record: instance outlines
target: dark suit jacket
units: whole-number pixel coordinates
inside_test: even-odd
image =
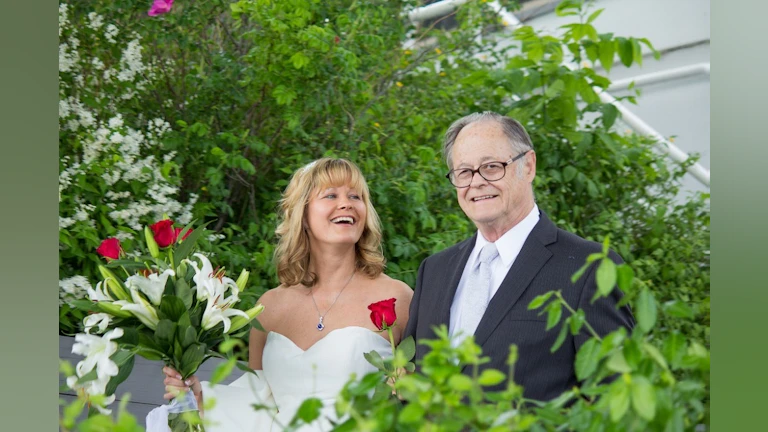
[[[610,296],[590,303],[596,289],[595,275],[596,263],[590,267],[574,285],[569,279],[585,262],[589,254],[602,251],[602,245],[584,239],[556,227],[542,211],[538,222],[525,242],[520,253],[490,303],[476,330],[475,339],[491,362],[482,366],[481,370],[488,367],[507,372],[506,362],[511,344],[518,345],[519,359],[515,367],[515,382],[523,386],[525,397],[541,401],[553,399],[577,383],[574,371],[574,361],[577,350],[589,337],[585,329],[577,336],[568,335],[562,346],[554,353],[549,353],[561,326],[546,331],[546,314],[539,316],[540,309],[529,311],[527,307],[533,298],[551,290],[561,290],[566,301],[575,309],[584,309],[587,321],[601,336],[623,326],[630,330],[635,324],[629,307],[615,308],[622,295],[617,287]],[[476,240],[475,236],[425,259],[420,266],[405,334],[414,336],[417,342],[416,361],[426,354],[428,347],[418,344],[419,339],[435,339],[432,327],[441,324],[449,325],[451,305],[464,269]],[[618,263],[622,262],[618,255],[611,251],[611,258]],[[563,318],[569,313],[564,309]],[[490,390],[500,389],[504,384]]]

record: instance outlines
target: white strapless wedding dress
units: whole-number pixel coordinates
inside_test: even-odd
[[[205,412],[207,432],[264,431],[280,431],[289,423],[304,400],[311,397],[324,401],[320,419],[299,429],[303,431],[322,431],[331,429],[330,420],[338,420],[335,414],[335,398],[354,372],[358,378],[377,369],[365,360],[363,354],[375,350],[384,358],[391,357],[390,343],[372,330],[363,327],[351,326],[330,331],[307,350],[303,350],[287,337],[275,332],[270,332],[267,337],[262,360],[263,371],[258,371],[258,376],[248,373],[228,386],[204,384],[204,398],[215,398],[215,407]],[[276,406],[277,410],[253,410],[252,404]]]

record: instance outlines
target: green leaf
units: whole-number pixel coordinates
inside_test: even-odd
[[[615,41],[611,40],[604,40],[599,43],[599,57],[601,66],[605,69],[606,73],[610,72],[610,70],[613,64],[615,53]]]
[[[622,352],[620,351],[615,351],[608,359],[606,363],[606,367],[612,371],[622,373],[627,373],[631,372],[631,368],[628,364]]]
[[[559,302],[552,302],[548,307],[548,313],[546,330],[549,330],[559,323],[562,316],[562,304]]]
[[[211,375],[210,382],[212,384],[218,384],[229,376],[234,368],[237,362],[236,358],[230,358],[225,362],[220,363],[214,370]]]
[[[564,323],[560,330],[557,338],[550,349],[550,352],[554,353],[562,344],[564,342],[568,332],[569,326]],[[570,318],[565,321],[569,321],[573,318]]]
[[[576,176],[578,174],[578,170],[574,167],[571,165],[567,165],[563,170],[563,181],[565,182],[569,182],[573,180]]]
[[[132,371],[135,361],[135,356],[131,351],[120,350],[111,356],[111,359],[118,365],[118,375],[111,377],[107,384],[105,391],[105,395],[108,396],[114,394],[118,386],[127,379]]]
[[[572,315],[569,320],[571,334],[576,335],[579,333],[585,322],[585,315],[583,309],[578,309],[575,314]]]
[[[98,378],[98,374],[95,368],[89,372],[81,377],[75,382],[78,384],[83,384],[90,381],[94,380]]]
[[[453,375],[449,378],[448,382],[448,386],[452,389],[456,391],[462,392],[466,392],[472,389],[473,385],[472,379],[465,375],[460,374],[458,375]]]
[[[367,373],[362,379],[353,383],[348,389],[352,395],[357,396],[363,395],[374,389],[377,385],[383,382],[385,377],[382,372]]]
[[[413,359],[415,355],[416,349],[415,342],[413,336],[408,336],[407,338],[403,339],[400,343],[396,349],[402,353],[405,359],[409,361]]]
[[[643,333],[647,333],[654,327],[657,317],[656,303],[653,295],[647,288],[643,288],[638,295],[635,306],[637,322],[637,328]]]
[[[600,345],[597,339],[592,338],[585,342],[578,351],[575,362],[575,371],[578,379],[583,380],[590,376],[597,368],[600,357]]]
[[[597,291],[600,296],[604,297],[610,294],[615,287],[617,278],[616,271],[616,264],[609,258],[604,258],[598,267],[596,273]]]
[[[375,367],[380,370],[385,370],[383,359],[380,354],[376,351],[372,351],[370,352],[364,353],[364,356],[367,361]]]
[[[589,262],[587,262],[574,273],[571,277],[571,282],[574,283],[581,278],[581,277],[587,269],[589,266]]]
[[[481,373],[478,379],[478,383],[483,386],[493,386],[498,384],[504,381],[506,377],[505,374],[495,369],[484,369]]]
[[[177,325],[176,323],[168,319],[161,319],[158,323],[154,333],[156,341],[159,343],[163,351],[167,351],[171,347],[173,343]]]
[[[182,316],[187,310],[187,308],[182,300],[178,297],[170,295],[166,295],[162,297],[159,310],[163,318],[168,319],[174,322],[178,322]]]
[[[632,40],[621,37],[617,38],[619,56],[621,61],[624,66],[629,67],[631,66],[634,59],[634,45]]]
[[[610,103],[606,103],[601,106],[602,115],[601,119],[603,126],[606,130],[610,129],[614,125],[619,113],[618,108]]]
[[[530,302],[528,306],[528,310],[532,310],[537,309],[543,305],[554,293],[554,291],[551,291],[544,294],[540,295],[536,297]]]
[[[181,366],[182,370],[179,371],[184,379],[185,379],[196,372],[203,360],[206,350],[205,344],[197,343],[188,347],[184,352],[181,359]]]
[[[652,421],[654,419],[656,411],[656,397],[653,385],[650,382],[645,376],[632,376],[631,395],[632,406],[639,416],[648,421]]]
[[[672,300],[665,303],[662,307],[662,309],[666,315],[679,318],[683,318],[690,319],[694,317],[694,313],[690,306],[689,307],[686,303],[679,300]]]
[[[590,15],[587,20],[587,23],[591,23],[605,10],[602,8],[597,10],[591,14]]]
[[[195,246],[197,241],[204,233],[208,225],[214,221],[212,220],[203,224],[189,234],[190,235],[177,246],[174,251],[174,262],[173,264],[175,270],[179,265],[183,259],[186,259]]]
[[[237,346],[243,346],[243,342],[241,340],[234,338],[229,338],[220,343],[218,348],[219,352],[223,353],[227,353],[233,350]]]
[[[617,266],[617,279],[618,287],[625,293],[629,292],[631,287],[631,283],[634,278],[634,270],[628,264],[624,263]]]
[[[662,350],[667,361],[674,366],[678,366],[682,360],[685,354],[687,346],[685,336],[679,332],[675,331],[668,335],[664,341]]]
[[[664,357],[658,349],[654,346],[646,342],[644,342],[642,346],[646,353],[664,369],[668,371],[668,366],[666,361]]]
[[[415,402],[407,404],[400,412],[398,418],[398,422],[406,424],[412,423],[416,423],[423,420],[425,414],[425,410],[419,403],[414,401]]]
[[[193,294],[194,294],[189,285],[183,277],[176,278],[175,295],[182,300],[183,304],[186,309],[190,309],[192,306],[193,298]]]
[[[181,340],[181,344],[184,349],[188,348],[189,346],[197,341],[197,335],[195,330],[192,326],[187,326],[184,332],[183,338]]]
[[[560,95],[565,88],[565,83],[561,80],[558,79],[546,88],[545,93],[544,93],[546,97],[551,99],[556,97]]]
[[[609,407],[610,417],[613,422],[616,423],[622,418],[628,409],[630,404],[630,391],[623,381],[616,380],[609,394]]]
[[[297,423],[297,418],[308,424],[312,422],[320,416],[320,410],[322,409],[323,405],[322,401],[317,398],[310,398],[303,401],[298,410],[294,418],[291,422],[291,424]]]
[[[295,69],[300,69],[310,63],[310,59],[304,53],[300,52],[296,52],[290,59]]]

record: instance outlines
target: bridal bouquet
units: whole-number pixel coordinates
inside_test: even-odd
[[[103,240],[97,251],[107,262],[98,268],[103,278],[94,289],[88,289],[88,299],[80,300],[77,306],[91,313],[84,319],[85,334],[77,334],[73,352],[87,357],[75,367],[75,374],[66,380],[69,386],[88,397],[91,404],[102,411],[114,400],[114,392],[118,384],[127,378],[132,368],[135,353],[150,360],[160,360],[180,373],[185,380],[192,375],[207,358],[220,355],[212,349],[228,337],[242,337],[250,330],[252,321],[264,308],[259,304],[248,310],[238,309],[239,294],[247,284],[249,272],[243,269],[236,281],[227,277],[223,268],[214,268],[208,258],[199,252],[191,255],[196,242],[205,231],[205,225],[192,231],[191,226],[175,228],[172,220],[165,219],[145,228],[146,251],[142,251],[134,258],[128,259],[117,238]],[[197,409],[191,394],[185,401],[173,401],[171,405],[193,405],[175,412]]]

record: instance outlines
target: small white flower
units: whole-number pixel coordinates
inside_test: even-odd
[[[192,280],[195,282],[197,293],[197,299],[200,301],[211,298],[219,297],[223,297],[228,288],[232,290],[236,302],[239,290],[234,280],[223,276],[219,278],[214,275],[212,265],[206,256],[196,252],[193,256],[199,259],[201,263],[200,269],[195,261],[188,260],[184,260],[192,266],[195,271],[195,275]]]
[[[151,303],[157,306],[161,302],[163,293],[169,276],[175,275],[174,270],[168,269],[163,272],[160,275],[153,273],[146,277],[137,274],[130,276],[126,281],[126,287],[138,289],[148,297]]]
[[[231,307],[239,300],[234,292],[231,297],[225,298],[223,296],[209,297],[207,303],[201,322],[203,328],[207,330],[212,328],[220,322],[223,322],[224,328],[224,333],[228,333],[231,323],[230,317],[237,316],[241,316],[247,319],[249,318],[245,312]]]
[[[115,25],[111,24],[107,25],[107,26],[105,30],[105,37],[107,41],[114,44],[116,42],[115,37],[116,37],[118,33],[118,29]]]
[[[110,379],[118,374],[118,368],[115,362],[109,358],[118,350],[118,345],[112,340],[122,337],[124,331],[118,328],[108,332],[101,337],[88,334],[76,334],[75,343],[72,348],[72,353],[86,356],[86,358],[78,363],[75,369],[76,375],[68,377],[66,381],[68,386],[74,390],[82,390],[88,395],[103,395],[106,391],[106,387]],[[96,370],[97,378],[78,384],[77,380]],[[115,395],[111,395],[102,402],[105,407],[115,401]],[[95,405],[103,414],[111,411],[101,406]]]
[[[84,360],[80,361],[76,366],[76,373],[81,377],[96,369],[98,380],[104,380],[117,375],[118,371],[117,365],[110,358],[118,349],[117,343],[111,340],[122,337],[124,333],[122,329],[116,328],[108,332],[101,337],[88,334],[77,334],[75,337],[75,343],[72,348],[72,353],[87,356]]]
[[[103,333],[107,328],[110,322],[111,316],[105,313],[97,313],[86,316],[83,322],[86,333],[90,334],[90,330],[94,327],[97,327],[98,331],[95,333]]]
[[[89,21],[88,26],[89,27],[94,30],[98,30],[103,24],[103,17],[95,12],[92,12],[88,14],[88,16]]]
[[[159,321],[159,319],[156,311],[149,302],[148,302],[141,296],[135,287],[130,290],[133,303],[122,300],[113,302],[114,304],[120,306],[122,310],[130,312],[150,329],[155,330]]]
[[[117,129],[122,127],[124,122],[123,121],[122,116],[121,114],[117,114],[116,116],[109,119],[108,124],[108,125],[110,129]]]

